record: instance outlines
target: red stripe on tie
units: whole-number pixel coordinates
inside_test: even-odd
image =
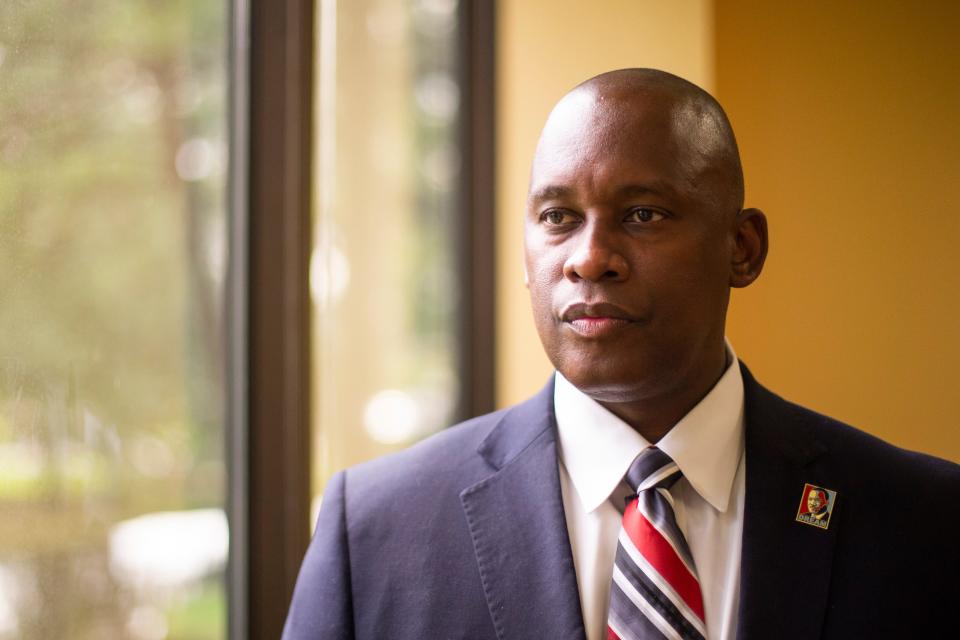
[[[621,639],[613,630],[608,627],[607,630],[607,634],[606,639],[609,640],[621,640]]]
[[[676,553],[671,545],[637,508],[638,499],[634,499],[626,508],[622,525],[635,547],[647,561],[670,585],[687,605],[700,619],[704,621],[704,611],[701,591],[699,583]]]

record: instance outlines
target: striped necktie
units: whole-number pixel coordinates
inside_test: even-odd
[[[676,522],[672,498],[668,490],[682,475],[677,465],[665,453],[654,447],[648,447],[636,458],[627,473],[625,480],[636,492],[626,507],[619,536],[612,581],[608,617],[608,640],[645,640],[649,638],[704,639],[706,635],[702,594],[689,548]]]

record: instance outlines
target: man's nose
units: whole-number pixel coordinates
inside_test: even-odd
[[[606,280],[615,281],[621,281],[627,278],[629,274],[628,262],[607,231],[597,226],[584,230],[579,244],[564,264],[564,276],[572,281],[584,280],[595,282]]]

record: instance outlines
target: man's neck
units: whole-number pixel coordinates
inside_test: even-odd
[[[657,396],[634,401],[620,402],[599,401],[601,405],[629,425],[649,442],[654,445],[662,438],[692,409],[708,394],[725,372],[730,363],[728,352],[724,349],[722,359],[698,369],[699,376]]]

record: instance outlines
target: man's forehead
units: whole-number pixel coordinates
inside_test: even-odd
[[[531,201],[557,199],[569,195],[571,181],[588,177],[602,180],[606,186],[624,196],[648,193],[673,191],[680,186],[677,182],[687,183],[680,174],[685,163],[681,157],[681,151],[672,137],[672,118],[668,109],[655,112],[621,104],[584,92],[568,96],[555,108],[543,130],[533,162],[528,196]]]
[[[605,137],[618,138],[639,131],[666,128],[674,121],[678,104],[676,100],[656,92],[604,92],[582,88],[573,91],[561,99],[551,112],[541,134],[541,143],[562,143],[567,140],[588,137],[592,139],[601,139]]]
[[[584,168],[595,173],[597,165],[642,166],[650,174],[636,176],[629,181],[644,187],[658,179],[677,191],[687,192],[707,190],[703,197],[719,202],[728,200],[731,208],[742,206],[742,179],[734,143],[723,113],[708,95],[690,85],[699,94],[686,89],[687,85],[654,84],[589,83],[576,88],[561,99],[551,112],[544,126],[533,161],[528,196],[532,201],[569,176],[581,176]]]

